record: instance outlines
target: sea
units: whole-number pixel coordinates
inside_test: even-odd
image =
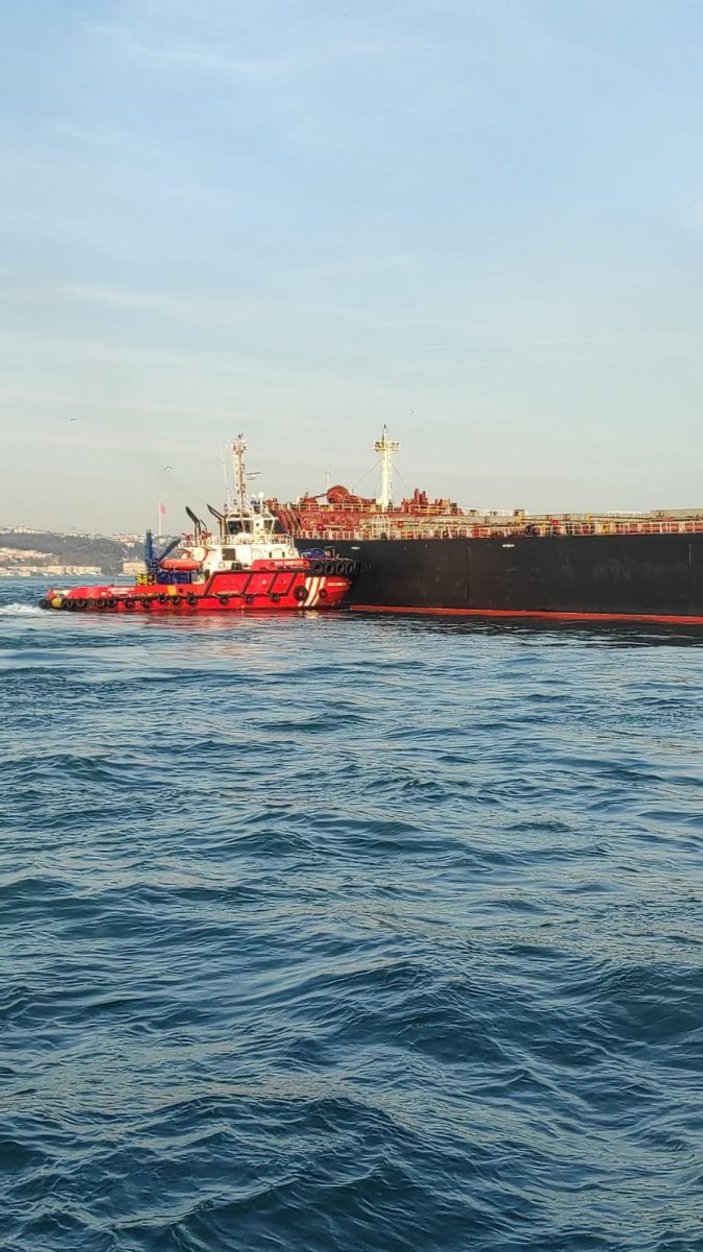
[[[701,1252],[703,1228],[703,631],[693,628],[554,626],[333,613],[164,620],[40,612],[40,584],[0,582],[1,837],[0,842],[0,1244],[5,1252],[546,1252]]]

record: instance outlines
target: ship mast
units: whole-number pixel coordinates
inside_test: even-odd
[[[382,438],[374,442],[374,450],[380,454],[381,470],[381,494],[379,500],[382,509],[386,512],[392,504],[393,494],[393,454],[400,449],[400,442],[388,440],[387,427],[384,423]]]
[[[240,512],[243,517],[247,512],[246,493],[246,475],[244,461],[244,453],[246,449],[246,441],[242,434],[239,434],[232,445],[234,469],[235,492],[238,499]]]

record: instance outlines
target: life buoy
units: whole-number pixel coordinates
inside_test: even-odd
[[[295,587],[293,594],[295,599],[300,602],[305,601],[308,597],[308,591],[307,587],[303,585],[300,585]]]

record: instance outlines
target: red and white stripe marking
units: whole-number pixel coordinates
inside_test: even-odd
[[[313,607],[318,603],[320,596],[320,591],[324,585],[324,576],[319,576],[306,577],[305,584],[308,594],[307,599],[301,602],[303,607]]]

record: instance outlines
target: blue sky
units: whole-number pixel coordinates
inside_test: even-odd
[[[5,6],[0,54],[2,165],[0,292],[2,302],[0,522],[111,530],[141,528],[164,498],[171,527],[180,528],[183,505],[222,497],[221,445],[244,429],[262,486],[285,497],[323,488],[328,466],[334,481],[358,482],[375,461],[370,446],[385,421],[402,446],[397,487],[420,485],[468,505],[562,509],[703,505],[703,162],[703,6],[696,0],[63,0]]]

